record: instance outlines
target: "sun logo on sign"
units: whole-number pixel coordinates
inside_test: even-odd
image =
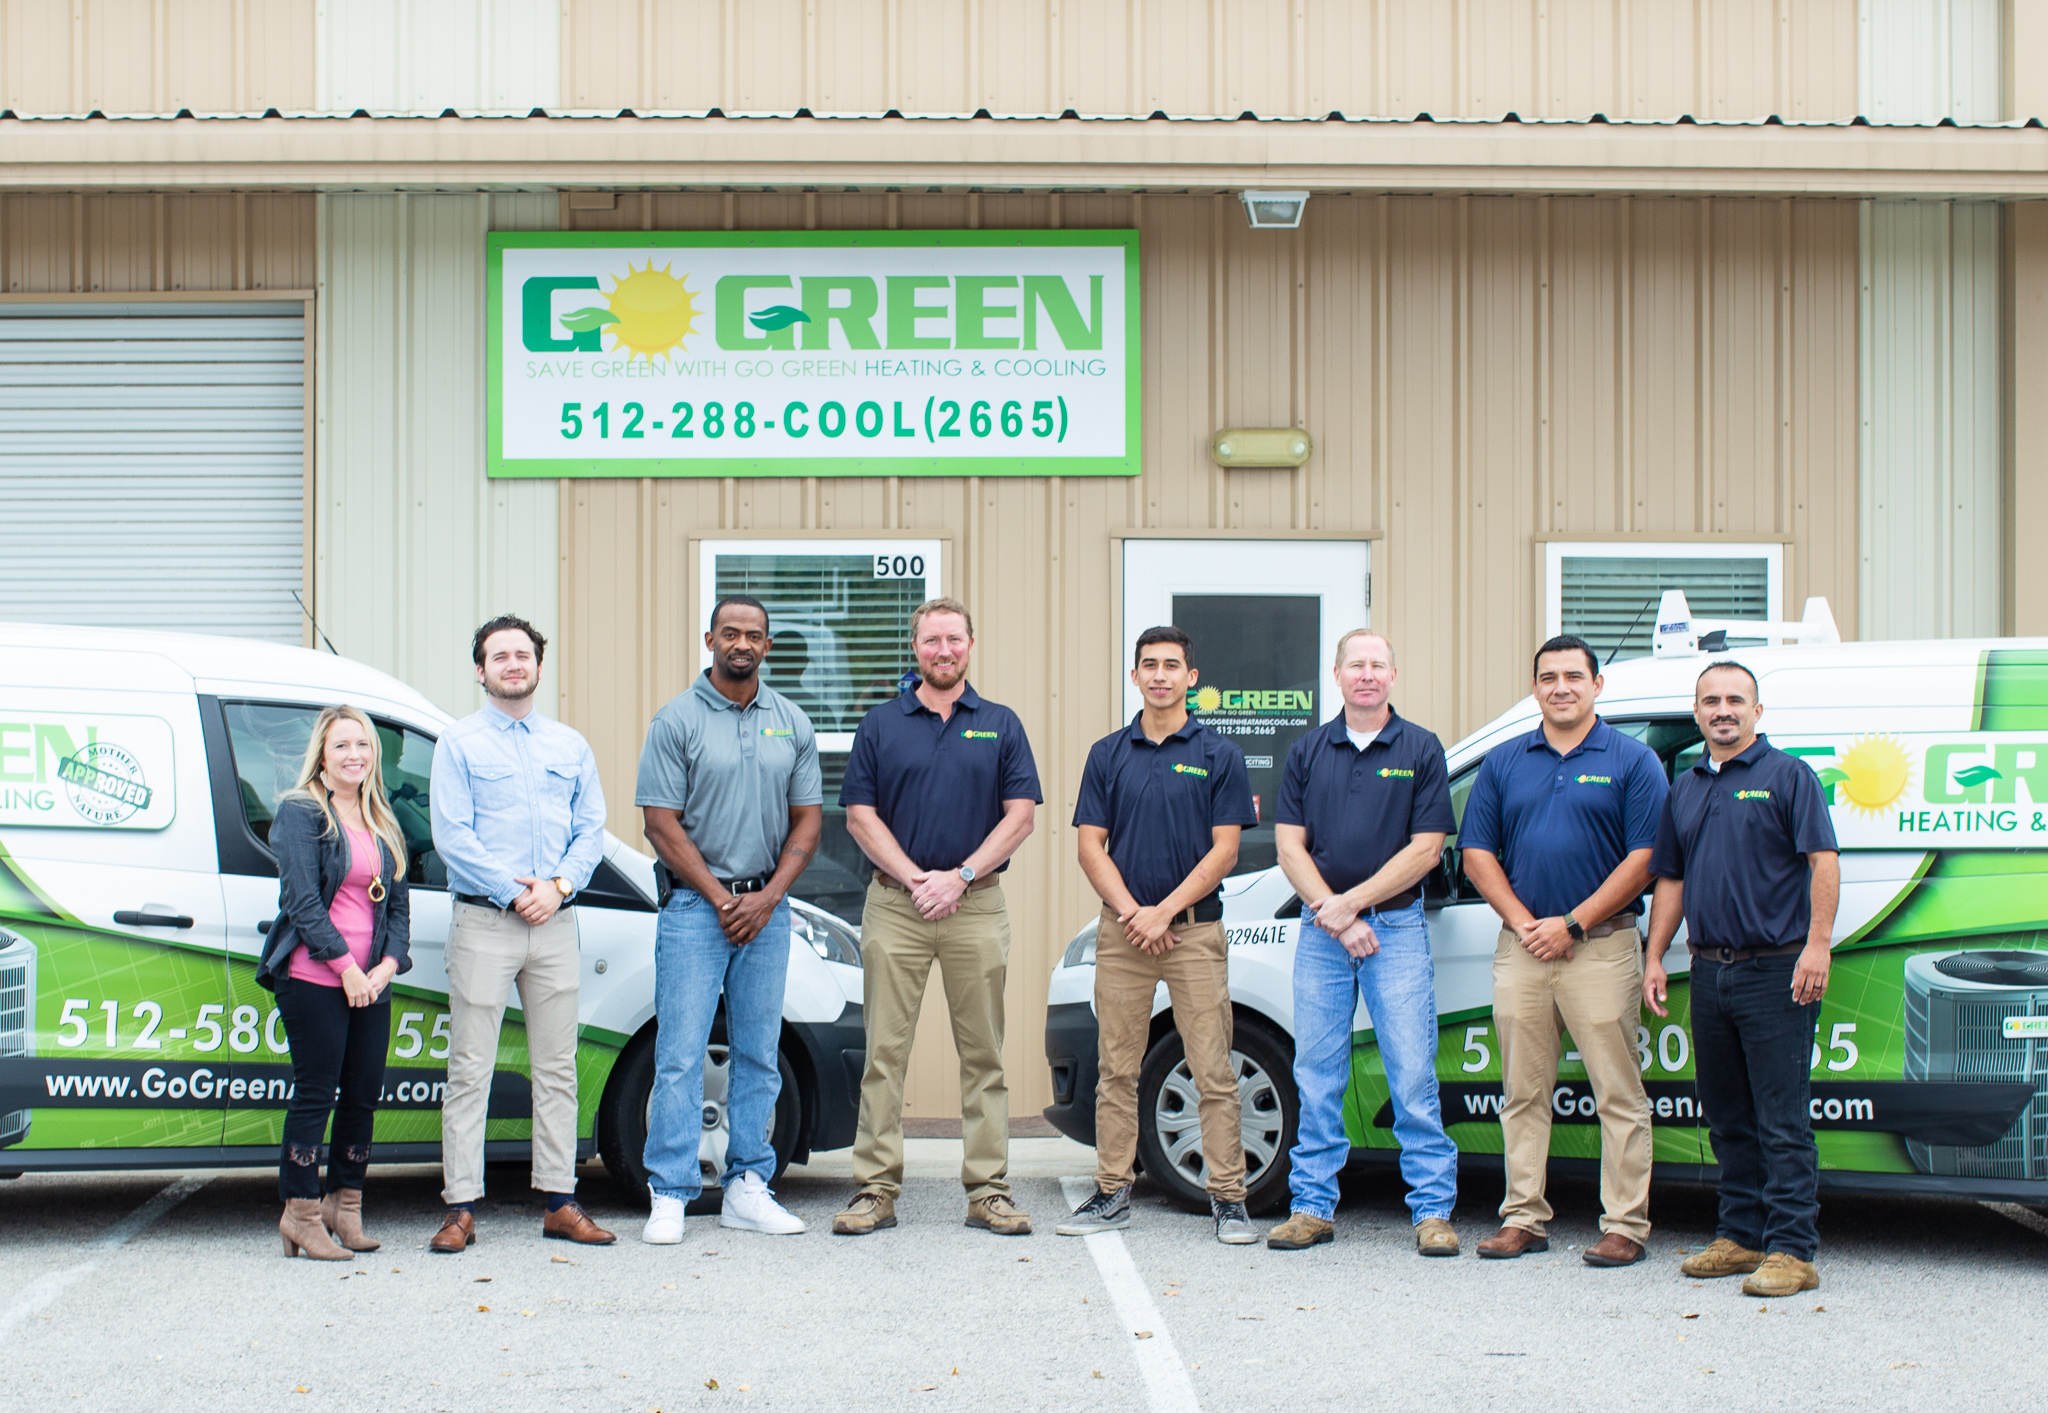
[[[1214,712],[1221,704],[1222,696],[1219,690],[1213,687],[1201,687],[1195,692],[1194,705],[1196,710],[1204,712]]]
[[[1818,772],[1822,784],[1830,789],[1830,803],[1846,803],[1860,814],[1878,815],[1903,795],[1911,781],[1913,765],[1901,741],[1889,736],[1860,737],[1844,750],[1838,751],[1835,764]]]
[[[637,272],[628,264],[626,277],[616,278],[605,308],[591,307],[563,317],[561,324],[572,332],[582,333],[594,328],[607,329],[613,340],[610,351],[627,350],[629,359],[664,357],[678,349],[692,332],[699,312],[694,302],[697,293],[686,289],[686,278],[672,275],[672,265],[655,272],[650,262]]]

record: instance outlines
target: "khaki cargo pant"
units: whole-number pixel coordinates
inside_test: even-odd
[[[1208,1163],[1207,1189],[1215,1200],[1242,1202],[1246,1196],[1239,1093],[1231,1059],[1233,1016],[1229,994],[1226,933],[1220,921],[1173,927],[1176,945],[1162,956],[1148,955],[1126,941],[1114,910],[1105,906],[1098,926],[1094,993],[1098,1022],[1098,1077],[1095,1106],[1098,1189],[1109,1192],[1130,1182],[1139,1129],[1138,1081],[1146,1050],[1157,983],[1165,981],[1197,1093],[1202,1152]]]
[[[455,902],[446,953],[452,1038],[443,1111],[444,1202],[472,1202],[484,1193],[485,1120],[503,1018],[514,984],[518,987],[529,1053],[532,1100],[532,1187],[551,1193],[574,1192],[578,1106],[576,1066],[580,960],[575,909],[564,906],[542,927],[531,927],[514,912]]]
[[[1636,1042],[1642,980],[1639,932],[1632,927],[1575,944],[1571,961],[1539,962],[1510,928],[1500,932],[1494,965],[1494,1008],[1502,1052],[1504,1099],[1501,1111],[1506,1180],[1501,1223],[1543,1236],[1553,1211],[1544,1197],[1562,1029],[1568,1029],[1585,1065],[1597,1105],[1601,1131],[1601,1229],[1645,1245],[1651,1228],[1647,1215],[1652,1159],[1652,1111],[1643,1085]]]
[[[1002,1060],[1009,926],[1001,885],[968,890],[955,913],[934,923],[922,918],[908,893],[870,881],[866,896],[861,938],[867,1047],[852,1173],[861,1190],[899,1197],[904,1171],[902,1108],[908,1060],[931,965],[936,962],[941,970],[959,1062],[964,1153],[961,1177],[970,1199],[1007,1192],[1008,1095]]]

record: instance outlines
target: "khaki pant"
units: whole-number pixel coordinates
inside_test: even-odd
[[[578,1106],[576,1067],[580,962],[575,910],[563,907],[542,927],[531,927],[514,912],[456,902],[445,955],[453,1033],[443,1111],[444,1202],[472,1202],[484,1193],[485,1124],[503,1017],[514,985],[518,986],[529,1054],[532,1101],[532,1187],[545,1192],[574,1192]]]
[[[1494,966],[1494,1007],[1502,1051],[1504,1099],[1501,1111],[1506,1179],[1501,1222],[1542,1236],[1553,1212],[1544,1195],[1561,1030],[1568,1029],[1585,1064],[1598,1108],[1601,1131],[1601,1229],[1645,1245],[1650,1229],[1647,1213],[1652,1160],[1652,1113],[1642,1082],[1636,1041],[1642,981],[1639,933],[1632,927],[1575,944],[1571,961],[1538,962],[1509,928],[1500,933]]]
[[[1105,906],[1098,927],[1094,992],[1098,1021],[1098,1078],[1095,1107],[1098,1188],[1108,1193],[1130,1182],[1139,1126],[1137,1087],[1148,1039],[1157,983],[1165,981],[1197,1094],[1202,1153],[1208,1164],[1207,1189],[1216,1200],[1243,1202],[1245,1172],[1238,1087],[1232,1063],[1233,1016],[1229,994],[1225,930],[1221,921],[1177,926],[1172,931],[1177,944],[1162,956],[1149,955],[1126,941],[1114,911]]]
[[[1002,1060],[1009,925],[1001,886],[968,890],[955,913],[936,922],[925,921],[906,892],[871,882],[866,895],[861,935],[867,1049],[852,1173],[861,1190],[899,1197],[904,1169],[902,1107],[907,1065],[930,969],[935,960],[941,970],[959,1062],[964,1151],[961,1177],[971,1199],[1011,1191],[1007,1179],[1008,1097]]]

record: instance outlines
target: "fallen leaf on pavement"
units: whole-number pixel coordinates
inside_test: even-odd
[[[1154,1337],[1154,1332],[1149,1330],[1134,1331],[1134,1338],[1142,1340],[1149,1339]]]
[[[705,1380],[705,1388],[717,1391],[720,1387],[720,1383],[714,1378]]]
[[[1814,1307],[1814,1313],[1825,1313],[1825,1306],[1818,1306]]]
[[[1917,1362],[1907,1361],[1895,1363],[1889,1367],[1893,1369],[1922,1367]]]
[[[535,1312],[528,1310],[522,1310],[518,1313],[523,1317],[531,1318],[535,1316]]]
[[[474,1279],[473,1283],[490,1283],[494,1278],[486,1277],[482,1277]]]
[[[551,1256],[551,1263],[558,1264],[577,1264],[567,1258],[560,1256]]]
[[[1685,1313],[1681,1318],[1688,1320],[1692,1320],[1700,1318],[1699,1312]]]
[[[676,1283],[665,1283],[662,1288],[668,1290],[673,1290],[677,1288]]]
[[[487,1313],[491,1309],[486,1305],[480,1305],[476,1307],[478,1313],[479,1312]]]

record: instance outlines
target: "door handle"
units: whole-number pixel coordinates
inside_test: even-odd
[[[195,928],[195,919],[191,916],[148,911],[118,910],[113,913],[113,920],[117,925],[135,927],[168,927],[182,930]]]

